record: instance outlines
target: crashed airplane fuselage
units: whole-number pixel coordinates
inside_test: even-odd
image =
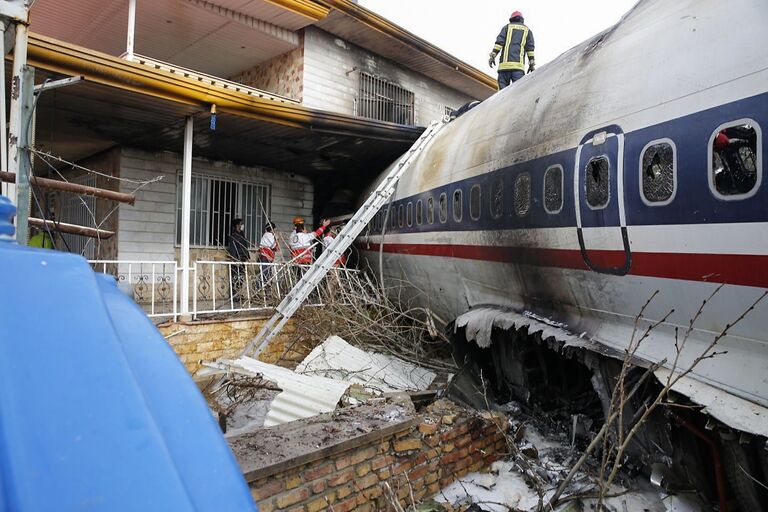
[[[632,337],[636,316],[657,289],[639,325],[643,329],[674,311],[650,333],[637,354],[648,362],[676,359],[675,331],[687,329],[703,301],[722,285],[698,318],[677,367],[686,369],[714,338],[753,304],[768,286],[768,189],[762,182],[765,153],[762,129],[768,128],[768,32],[768,4],[763,0],[737,0],[733,2],[642,0],[619,23],[494,96],[446,126],[399,183],[388,215],[385,207],[372,222],[360,246],[374,269],[383,261],[383,275],[408,281],[438,316],[449,321],[478,308],[497,308],[549,318],[571,332],[622,352]],[[718,351],[728,352],[698,364],[691,377],[726,394],[768,408],[768,303],[762,303],[719,341]]]

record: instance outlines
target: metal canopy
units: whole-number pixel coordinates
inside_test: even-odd
[[[168,150],[180,153],[183,147],[184,118],[195,113],[194,156],[229,161],[248,166],[259,165],[297,173],[311,177],[341,173],[371,177],[383,169],[409,147],[418,134],[418,130],[393,130],[392,140],[382,140],[379,135],[360,130],[356,133],[336,133],[305,127],[288,126],[224,113],[218,115],[215,132],[210,130],[210,114],[195,107],[124,91],[86,81],[74,87],[45,92],[38,101],[36,143],[38,147],[71,161],[80,160],[115,145],[127,146],[154,151]]]

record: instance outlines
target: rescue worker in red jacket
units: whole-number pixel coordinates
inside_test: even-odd
[[[326,251],[334,241],[338,234],[336,229],[329,229],[327,233],[323,239],[323,247]],[[347,262],[347,254],[342,254],[337,260],[333,266],[338,266],[345,267]]]
[[[289,238],[289,242],[291,253],[292,262],[302,265],[308,265],[312,263],[313,259],[312,247],[316,239],[320,239],[326,229],[330,224],[330,220],[325,219],[319,228],[312,232],[307,232],[305,225],[304,217],[296,217],[294,220],[294,230]]]
[[[264,233],[260,241],[259,248],[259,263],[274,263],[275,259],[275,256],[279,249],[279,246],[273,230],[277,227],[272,222],[268,222],[265,226]]]
[[[509,24],[501,29],[489,58],[489,66],[494,67],[497,55],[501,53],[498,68],[498,85],[500,90],[523,77],[525,73],[525,61],[526,55],[529,63],[528,74],[535,70],[535,47],[533,34],[525,24],[521,11],[515,11],[510,15]]]

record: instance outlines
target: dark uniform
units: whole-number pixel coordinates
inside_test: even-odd
[[[510,23],[502,28],[498,36],[491,55],[490,64],[494,62],[497,54],[501,53],[498,69],[498,82],[500,90],[523,77],[525,73],[525,58],[527,54],[529,62],[529,72],[534,70],[534,53],[535,47],[533,33],[523,22],[521,18],[512,18]]]

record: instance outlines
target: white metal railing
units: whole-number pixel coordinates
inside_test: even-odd
[[[269,263],[214,261],[196,261],[193,268],[193,281],[194,285],[192,310],[194,318],[202,314],[229,313],[270,310],[277,306],[287,295],[309,266],[286,263]],[[311,306],[322,306],[329,294],[338,291],[338,287],[354,281],[347,277],[360,271],[338,266],[330,271],[325,282],[316,289],[304,305]]]
[[[88,260],[94,271],[103,273],[113,276],[116,280],[119,288],[129,294],[138,305],[142,307],[150,318],[170,317],[175,321],[178,315],[177,311],[178,301],[178,264],[174,261],[137,261],[115,260]]]

